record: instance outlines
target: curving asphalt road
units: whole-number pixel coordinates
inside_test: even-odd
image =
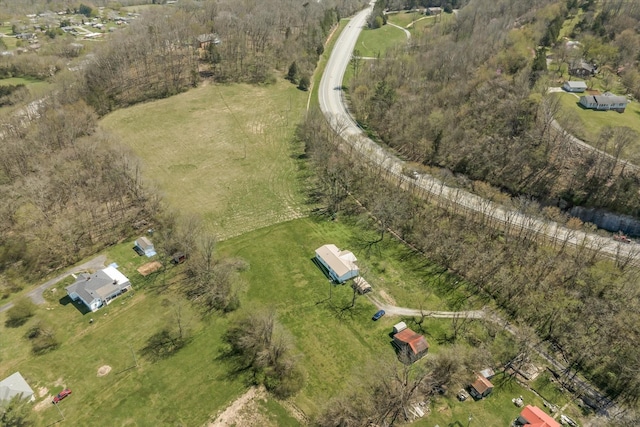
[[[547,236],[550,240],[577,246],[586,246],[612,257],[622,255],[637,258],[640,251],[640,245],[615,242],[611,238],[589,233],[569,229],[557,223],[536,218],[487,200],[461,189],[450,187],[443,182],[427,174],[405,175],[405,163],[394,155],[375,143],[366,136],[349,113],[347,109],[342,88],[343,77],[350,60],[360,32],[373,8],[373,1],[368,7],[355,15],[337,40],[322,77],[319,88],[319,102],[321,110],[335,131],[347,143],[347,147],[339,147],[345,151],[357,151],[364,162],[369,162],[372,166],[386,170],[388,178],[401,183],[403,188],[417,188],[437,199],[457,208],[480,214],[484,218],[508,225],[515,230],[524,230]],[[620,411],[619,407],[607,399],[594,387],[584,380],[575,377],[574,384],[601,402],[600,413],[607,416]],[[558,370],[565,369],[563,365],[537,346],[531,347]],[[405,311],[410,315],[416,310],[402,308],[394,308],[377,302],[377,306],[385,309]],[[518,332],[497,316],[492,315],[493,320],[504,325],[512,334]]]
[[[355,150],[360,153],[363,160],[378,168],[384,169],[389,178],[401,183],[405,189],[412,187],[424,194],[464,210],[478,214],[495,222],[501,223],[513,230],[523,230],[540,235],[547,236],[550,240],[579,247],[588,247],[613,258],[621,256],[637,259],[640,255],[640,245],[616,242],[612,238],[582,231],[573,230],[552,221],[540,219],[482,198],[459,188],[449,187],[443,182],[427,174],[417,174],[411,177],[405,174],[405,163],[389,151],[367,138],[347,109],[342,88],[343,77],[350,60],[360,32],[373,8],[373,2],[368,7],[354,16],[338,38],[323,74],[318,91],[319,102],[321,110],[333,128],[347,143],[349,147],[342,150]]]

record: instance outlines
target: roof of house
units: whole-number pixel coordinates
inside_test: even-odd
[[[4,401],[12,399],[14,396],[22,394],[22,398],[31,398],[35,394],[19,372],[14,373],[0,382],[0,401]]]
[[[587,88],[587,84],[583,81],[567,81],[565,84],[572,88],[581,88],[585,89]]]
[[[560,424],[538,407],[530,405],[528,405],[520,412],[520,417],[524,418],[528,423],[525,425],[530,425],[532,427],[560,427]]]
[[[408,344],[414,353],[418,354],[429,349],[429,345],[423,335],[421,335],[407,328],[397,333],[393,337],[394,339],[404,343]]]
[[[76,282],[66,288],[67,292],[70,294],[75,292],[87,305],[96,299],[103,299],[112,294],[116,291],[124,289],[130,285],[129,279],[120,272],[114,266],[110,266],[93,274],[84,273],[77,276]]]
[[[581,97],[580,100],[581,102],[583,99],[589,104],[607,105],[620,104],[622,103],[626,105],[628,101],[627,101],[626,97],[622,96],[617,96],[609,92],[607,92],[601,95],[586,95]]]
[[[148,238],[143,236],[143,237],[138,238],[136,241],[136,245],[142,249],[143,250],[153,248],[153,244]]]
[[[488,390],[493,388],[493,384],[486,378],[481,375],[478,375],[475,382],[471,384],[471,388],[472,386],[478,393],[483,394]]]
[[[354,263],[358,259],[349,251],[340,251],[334,244],[328,244],[319,248],[315,251],[316,255],[320,257],[339,277],[351,271],[358,271],[358,266]]]

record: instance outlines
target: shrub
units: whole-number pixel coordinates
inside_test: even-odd
[[[16,301],[13,306],[7,312],[7,319],[4,326],[11,327],[18,327],[24,325],[30,317],[34,315],[36,308],[35,304],[30,300],[26,298],[21,298]]]

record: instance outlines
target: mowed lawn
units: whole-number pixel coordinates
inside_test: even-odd
[[[288,82],[282,81],[270,86],[230,85],[206,85],[176,96],[119,110],[105,117],[100,126],[114,134],[142,159],[143,174],[148,181],[156,184],[171,207],[183,213],[198,213],[219,237],[226,238],[257,228],[301,216],[303,212],[303,196],[298,190],[297,167],[295,156],[300,148],[292,144],[295,125],[303,118],[307,95]]]
[[[407,39],[405,32],[399,28],[389,25],[385,25],[377,29],[372,29],[364,28],[361,33],[354,49],[357,51],[359,56],[368,57],[376,57],[385,53],[389,49],[395,46],[405,43]]]
[[[585,109],[578,105],[579,98],[572,94],[566,93],[559,93],[554,96],[560,96],[563,114],[557,118],[560,123],[570,123],[572,129],[575,136],[590,144],[594,144],[597,140],[600,133],[606,126],[615,127],[629,127],[638,133],[639,138],[623,150],[622,157],[634,161],[640,161],[640,104],[635,101],[630,101],[624,113],[620,113],[613,111],[598,111]],[[608,148],[612,150],[613,146]]]

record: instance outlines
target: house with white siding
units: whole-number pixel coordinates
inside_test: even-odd
[[[627,97],[621,96],[617,96],[608,91],[600,95],[589,95],[581,96],[579,103],[584,107],[588,109],[601,110],[611,110],[623,113],[628,103]]]
[[[90,311],[96,311],[101,307],[108,304],[118,296],[131,290],[131,284],[128,278],[125,276],[113,266],[110,266],[91,274],[87,273],[79,274],[74,283],[66,288],[67,293],[74,302],[80,300]]]
[[[341,250],[331,243],[318,248],[315,252],[315,258],[327,271],[332,280],[338,283],[343,283],[359,275],[359,269],[356,263],[357,259],[352,252],[345,250]]]

